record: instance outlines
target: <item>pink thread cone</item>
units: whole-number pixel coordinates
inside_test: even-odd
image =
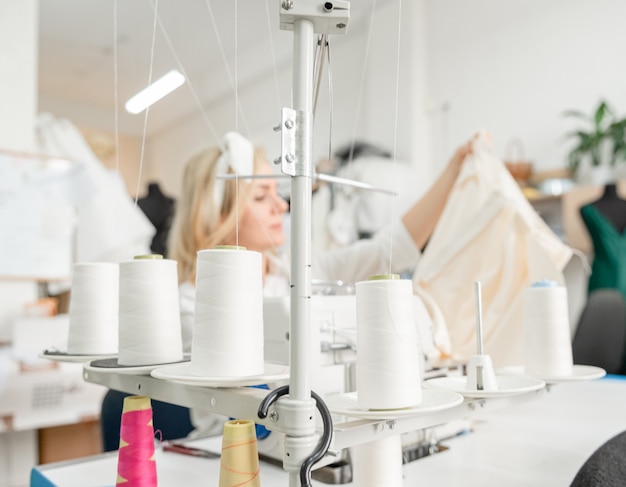
[[[219,487],[260,487],[260,471],[255,428],[254,422],[247,420],[233,420],[225,423],[223,437],[220,470]]]
[[[120,433],[120,447],[118,453],[118,466],[116,487],[157,487],[157,481],[156,464],[154,456],[154,431],[150,398],[143,396],[129,396],[124,399]]]

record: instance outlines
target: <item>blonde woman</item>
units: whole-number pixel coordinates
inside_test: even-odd
[[[272,179],[217,179],[217,174],[273,174],[262,152],[254,149],[251,143],[238,133],[230,132],[223,139],[223,150],[214,148],[198,153],[187,162],[169,240],[170,258],[177,260],[179,268],[183,345],[186,352],[191,351],[195,289],[196,257],[197,251],[220,245],[239,245],[263,254],[264,296],[281,296],[289,294],[289,259],[277,251],[286,242],[282,218],[289,207],[278,193],[276,180]],[[399,221],[392,224],[392,232],[385,228],[371,239],[359,241],[348,247],[312,256],[312,278],[355,282],[388,270],[390,245],[393,240],[393,273],[414,268],[425,245],[433,231],[465,158],[472,150],[469,142],[458,149],[431,189],[405,213]]]

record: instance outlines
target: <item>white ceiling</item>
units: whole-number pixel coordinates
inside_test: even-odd
[[[233,90],[219,47],[220,41],[227,58],[232,79],[236,77],[239,88],[272,69],[271,45],[278,65],[290,62],[293,34],[279,30],[278,0],[40,0],[39,13],[39,108],[53,110],[56,116],[70,117],[77,123],[95,128],[114,130],[115,73],[117,64],[117,87],[120,131],[139,134],[143,131],[145,114],[129,115],[123,109],[124,101],[148,84],[151,63],[153,30],[155,25],[154,6],[160,20],[156,27],[152,76],[153,81],[173,68],[181,69],[188,75],[189,83],[149,109],[148,134],[155,133],[200,110],[199,103],[206,106]],[[370,11],[375,0],[354,0],[351,6],[352,22]],[[117,48],[117,63],[114,59],[115,44]],[[117,43],[113,42],[117,30]]]

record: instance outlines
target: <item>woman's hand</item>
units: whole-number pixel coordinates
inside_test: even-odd
[[[475,134],[471,140],[462,145],[457,149],[444,170],[425,195],[412,206],[405,214],[402,219],[404,225],[411,235],[417,247],[422,249],[430,237],[444,208],[457,177],[465,160],[473,151],[473,143],[479,135]]]
[[[473,150],[472,144],[474,140],[470,140],[464,144],[457,148],[457,149],[452,157],[449,162],[449,165],[460,169],[465,159],[468,155],[472,154]]]

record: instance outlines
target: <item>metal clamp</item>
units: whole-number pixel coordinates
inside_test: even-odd
[[[281,171],[285,174],[291,176],[301,176],[314,177],[314,171],[309,157],[311,145],[310,134],[312,130],[312,117],[309,112],[302,111],[298,111],[284,106],[281,111],[281,124],[273,128],[281,133],[281,154],[280,158],[275,159],[274,162],[281,165]]]
[[[280,28],[283,30],[293,30],[294,23],[297,19],[304,18],[313,22],[316,33],[329,34],[345,34],[350,17],[350,2],[346,0],[323,1],[319,0],[282,0],[280,3],[281,8],[280,13]]]
[[[331,443],[333,428],[332,418],[329,410],[320,396],[313,391],[310,391],[312,397],[316,402],[316,406],[322,416],[323,426],[323,433],[316,447],[309,457],[304,460],[300,469],[300,477],[301,487],[311,487],[311,472],[313,465],[321,460],[327,452]],[[270,405],[280,397],[289,393],[289,386],[287,385],[278,388],[269,393],[262,401],[259,406],[257,414],[260,419],[266,419]]]

